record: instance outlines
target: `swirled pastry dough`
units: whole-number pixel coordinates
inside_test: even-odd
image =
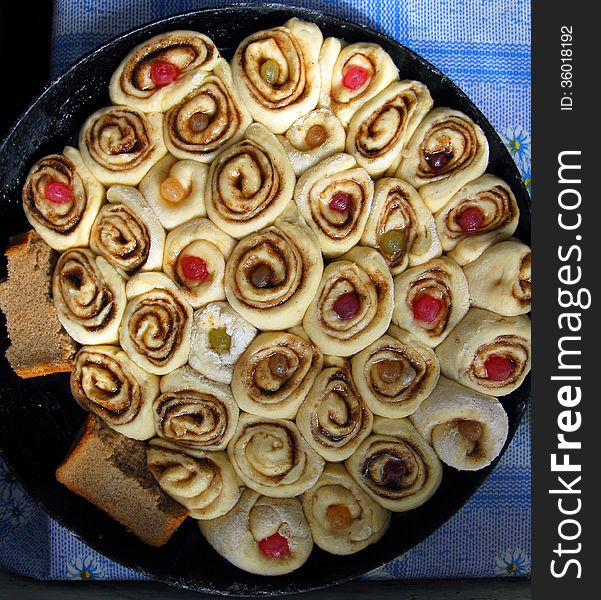
[[[394,310],[392,318],[394,324],[410,332],[428,346],[435,347],[443,341],[468,311],[470,304],[467,281],[461,267],[449,257],[443,256],[403,272],[394,278]]]
[[[122,61],[112,76],[109,86],[111,101],[116,105],[122,104],[146,112],[163,112],[167,110],[203,81],[207,73],[215,67],[219,58],[219,52],[215,45],[207,36],[195,31],[176,30],[157,35],[136,46]],[[163,65],[167,62],[177,75],[171,83],[156,82],[153,76],[153,68]]]
[[[257,329],[235,311],[225,302],[213,302],[195,311],[193,320],[192,341],[189,359],[189,365],[210,379],[227,384],[231,383],[233,370],[236,363],[257,334]]]
[[[328,552],[338,555],[349,555],[357,552],[380,539],[388,529],[390,522],[390,512],[384,509],[371,499],[353,479],[342,464],[328,464],[318,482],[302,496],[303,509],[316,545]]]
[[[462,187],[435,216],[436,225],[443,249],[462,266],[479,257],[485,249],[496,242],[510,237],[516,230],[519,218],[519,209],[514,194],[504,181],[493,175],[486,174]]]
[[[183,295],[193,307],[197,308],[211,302],[225,299],[224,283],[225,265],[235,245],[235,240],[206,219],[202,218],[187,222],[171,231],[166,238],[163,262],[163,270],[178,286]]]
[[[212,381],[204,377],[187,365],[173,371],[161,378],[160,388],[161,394],[153,403],[154,418],[156,433],[160,438],[187,448],[216,451],[224,450],[235,432],[239,413],[239,409],[232,396],[229,386]]]
[[[393,308],[393,286],[391,274],[383,258],[376,250],[359,246],[354,248],[338,260],[326,266],[319,288],[303,319],[303,326],[308,335],[324,354],[336,356],[349,356],[358,352],[383,335],[390,324]]]
[[[159,378],[138,367],[118,346],[83,346],[76,355],[73,370],[70,377],[70,387],[74,398],[82,408],[97,415],[111,428],[128,437],[139,440],[147,440],[155,435],[152,404],[159,394]]]
[[[404,157],[397,172],[397,176],[407,181],[417,188],[426,204],[432,212],[439,211],[462,186],[483,174],[488,164],[489,151],[488,142],[481,128],[462,112],[444,107],[439,107],[432,110],[421,122],[403,152]]]
[[[388,333],[351,358],[353,379],[368,408],[375,414],[389,418],[401,418],[412,414],[429,395],[435,387],[440,374],[440,367],[438,359],[434,351],[411,334],[391,324]]]
[[[317,25],[293,17],[282,26],[254,33],[240,43],[231,62],[235,85],[241,98],[255,120],[269,128],[273,133],[282,133],[288,129],[296,119],[315,108],[319,99],[320,79],[318,59],[323,37]],[[270,66],[270,72],[266,72],[266,64]]]
[[[325,462],[306,442],[297,427],[292,421],[262,417],[241,412],[236,432],[228,447],[228,455],[239,477],[249,488],[273,498],[288,498],[301,494],[312,486],[322,473]]]
[[[371,209],[374,190],[374,183],[365,170],[357,166],[354,158],[347,154],[341,153],[332,156],[309,169],[299,178],[294,193],[295,202],[301,215],[316,235],[324,255],[328,258],[340,256],[357,244],[361,237]]]
[[[408,80],[404,80],[390,85],[358,109],[350,120],[346,142],[346,152],[354,156],[360,166],[364,167],[372,177],[378,178],[384,174],[393,175],[397,169],[401,159],[401,152],[419,124],[432,108],[433,100],[427,87],[421,82]]]
[[[91,227],[105,197],[104,187],[94,178],[84,164],[79,151],[67,145],[61,154],[55,154],[44,157],[35,163],[30,170],[22,191],[22,200],[24,212],[29,222],[47,244],[56,250],[63,251],[71,247],[88,246]],[[47,186],[53,182],[68,186],[69,192],[67,197],[59,202],[50,200],[46,194]]]
[[[155,214],[145,201],[141,193],[131,186],[111,186],[107,191],[107,198],[109,202],[102,207],[95,220],[91,232],[90,249],[110,262],[125,278],[138,271],[148,271],[159,270],[162,264],[165,240],[165,232]]]
[[[74,248],[63,253],[56,264],[52,279],[52,293],[59,320],[69,335],[76,341],[82,344],[109,344],[117,341],[119,328],[127,304],[125,282],[116,270],[102,257],[94,255],[89,249]]]
[[[372,428],[373,417],[356,387],[352,378],[350,366],[346,361],[340,361],[337,365],[325,368],[317,377],[307,396],[299,408],[296,420],[299,429],[309,444],[324,458],[329,462],[338,462],[347,459],[370,433]]]
[[[346,128],[354,113],[366,102],[399,78],[397,68],[389,54],[376,44],[363,42],[349,44],[337,38],[330,37],[325,40],[322,46],[319,58],[321,77],[321,87],[319,101],[319,106],[330,108]],[[360,69],[363,73],[362,82],[358,82],[348,88],[345,84],[345,79],[351,69]]]
[[[435,452],[408,419],[387,419],[377,416],[374,421],[373,435],[369,436],[345,464],[350,474],[370,497],[383,507],[394,512],[404,512],[418,507],[431,498],[438,488],[442,479],[442,466]]]
[[[166,146],[171,154],[180,159],[191,159],[210,164],[220,151],[232,145],[243,137],[246,129],[252,122],[252,117],[238,96],[234,88],[230,67],[224,59],[218,59],[213,73],[206,77],[199,86],[186,96],[164,116],[163,129]]]
[[[158,438],[151,440],[147,448],[147,464],[150,471],[164,491],[189,510],[192,518],[202,520],[217,518],[229,512],[237,503],[244,489],[242,483],[237,476],[225,452],[199,450],[178,445]]]
[[[320,351],[309,339],[300,326],[289,331],[269,332],[260,333],[249,346],[236,363],[232,380],[232,392],[240,408],[247,412],[261,416],[291,419],[295,419],[299,407],[323,366],[323,357]]]
[[[474,261],[464,266],[464,270],[468,283],[472,304],[477,307],[482,308],[507,316],[514,316],[530,312],[531,296],[531,251],[529,247],[516,239],[510,239],[490,246]]]
[[[477,470],[488,466],[500,453],[508,434],[508,418],[502,406],[496,398],[475,392],[442,376],[435,389],[410,418],[420,433],[433,447],[440,459],[445,463],[459,470]]]
[[[126,106],[111,106],[96,111],[86,120],[80,131],[79,146],[83,161],[94,177],[106,185],[120,184],[136,186],[154,164],[164,156],[167,151],[162,134],[162,116],[159,112],[146,114]]]
[[[384,178],[376,181],[373,204],[361,240],[362,244],[378,249],[386,261],[393,275],[399,274],[408,267],[422,264],[442,254],[442,248],[436,228],[433,216],[414,187],[399,178]]]
[[[530,320],[524,315],[505,317],[492,312],[478,308],[471,308],[447,338],[436,350],[441,366],[441,371],[445,376],[479,392],[496,396],[502,396],[510,393],[519,387],[530,370],[531,333]]]
[[[283,148],[275,136],[263,126],[254,122],[246,131],[245,139],[221,153],[211,164],[205,200],[208,216],[215,224],[232,236],[238,239],[272,224],[288,205],[294,191],[295,177],[291,164]]]
[[[204,197],[209,167],[196,161],[190,160],[178,160],[168,154],[152,167],[139,184],[139,189],[148,204],[155,213],[161,224],[165,229],[170,230],[194,218],[207,216]]]
[[[313,540],[299,500],[295,498],[276,499],[263,496],[251,490],[245,490],[238,504],[224,516],[211,520],[198,522],[201,532],[214,549],[235,566],[248,572],[266,576],[281,575],[295,570],[302,566],[310,556],[313,546]],[[269,540],[276,539],[277,547],[270,548]],[[269,554],[262,552],[262,546]]]
[[[225,291],[228,300],[234,309],[254,325],[262,330],[285,329],[299,324],[318,288],[323,271],[323,259],[315,236],[299,217],[295,210],[291,208],[270,227],[244,238],[235,248],[226,266]]]
[[[336,116],[328,109],[321,108],[310,112],[297,119],[284,134],[277,136],[289,158],[295,173],[298,177],[309,168],[314,166],[323,160],[337,153],[344,152],[346,135],[344,128]]]
[[[120,345],[134,361],[148,372],[163,375],[187,363],[190,349],[193,311],[174,283],[164,273],[150,272],[137,274],[127,283],[126,290],[128,301],[119,330]]]

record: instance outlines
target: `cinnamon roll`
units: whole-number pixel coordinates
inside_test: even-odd
[[[119,330],[119,338],[121,346],[135,363],[147,371],[159,375],[164,375],[187,363],[190,349],[193,310],[174,283],[163,273],[153,272],[139,274],[131,278],[125,287],[128,301]]]
[[[474,261],[464,266],[464,271],[468,283],[472,305],[492,311],[505,316],[515,316],[529,312],[531,303],[531,251],[529,247],[516,239],[510,239],[498,243],[489,247]]]
[[[228,512],[238,503],[244,487],[236,474],[225,452],[206,451],[182,447],[158,438],[149,441],[146,454],[148,468],[163,490],[175,500],[188,509],[192,518],[201,520],[218,518]]]
[[[304,317],[303,324],[305,330],[311,339],[323,353],[335,356],[349,356],[360,351],[384,334],[390,324],[393,308],[393,284],[392,277],[383,257],[374,249],[357,246],[339,259],[326,266],[319,288]]]
[[[240,479],[250,488],[269,497],[280,498],[287,498],[299,495],[314,485],[324,469],[324,461],[306,442],[294,423],[287,420],[262,417],[241,413],[235,435],[228,446],[228,455]]]
[[[368,408],[375,414],[389,418],[401,418],[412,414],[429,395],[435,387],[440,375],[440,367],[438,359],[434,351],[410,333],[391,325],[387,333],[351,359],[353,379]]]
[[[489,149],[487,140],[481,128],[466,115],[459,111],[444,107],[440,107],[432,110],[421,122],[403,152],[404,156],[396,175],[406,180],[418,189],[424,201],[431,211],[435,212],[442,208],[462,186],[483,174],[488,164]]]
[[[263,126],[254,122],[246,131],[246,139],[222,152],[213,162],[210,169],[205,201],[209,218],[218,226],[232,236],[239,239],[273,223],[286,207],[292,197],[295,181],[295,177],[289,160],[283,148],[275,136]]]
[[[392,319],[393,323],[415,335],[420,341],[431,347],[436,347],[444,340],[468,311],[470,303],[467,281],[461,267],[449,257],[444,256],[432,260],[422,265],[407,270],[394,278],[394,309]]]
[[[328,109],[321,108],[310,112],[297,119],[285,133],[277,136],[288,156],[297,177],[309,168],[314,166],[323,160],[337,153],[344,152],[346,133],[338,118]]]
[[[316,235],[323,252],[327,258],[338,257],[359,243],[371,209],[375,185],[365,169],[358,167],[354,158],[348,154],[338,153],[309,169],[299,178],[294,193],[294,198],[300,213]]]
[[[155,214],[139,191],[130,186],[112,186],[107,191],[108,203],[101,208],[92,227],[90,239],[90,249],[107,259],[125,278],[139,271],[152,271],[161,269],[163,258],[165,239],[165,232]]]
[[[106,185],[120,184],[129,185],[137,185],[150,168],[167,153],[162,132],[162,116],[159,112],[146,114],[126,106],[112,106],[98,110],[87,119],[79,134],[79,148],[83,161],[94,177]]]
[[[208,166],[192,160],[178,160],[168,154],[152,167],[139,184],[139,189],[148,204],[154,211],[161,224],[165,229],[170,230],[194,218],[206,216],[205,202],[204,198],[207,178],[209,170]]]
[[[433,447],[440,459],[450,466],[460,470],[477,470],[486,467],[500,454],[508,434],[508,418],[502,406],[495,397],[477,393],[442,376],[433,392],[410,418],[419,432]]]
[[[225,515],[215,519],[199,521],[200,530],[209,543],[218,553],[235,566],[245,571],[263,576],[270,576],[286,574],[299,568],[306,562],[310,555],[313,547],[312,537],[299,500],[295,498],[273,498],[262,496],[254,491],[246,489],[235,507]]]
[[[291,208],[270,227],[242,239],[235,248],[226,266],[225,283],[225,293],[232,307],[255,326],[263,330],[279,330],[291,327],[300,323],[306,310],[316,293],[323,271],[323,260],[317,240],[309,228],[300,220],[296,211]]]
[[[338,555],[347,555],[355,553],[380,540],[389,527],[391,517],[390,512],[381,507],[364,492],[348,473],[342,464],[328,464],[318,482],[302,496],[303,509],[311,530],[315,544],[327,552]]]
[[[404,80],[390,85],[360,107],[350,120],[346,142],[346,151],[354,156],[360,166],[364,167],[372,177],[378,178],[384,174],[393,175],[397,169],[401,159],[401,152],[419,124],[432,108],[433,100],[427,87],[421,82],[408,80]]]
[[[320,351],[309,339],[300,326],[289,331],[267,332],[259,334],[242,355],[236,364],[232,380],[232,392],[240,408],[247,412],[261,416],[290,419],[295,419],[299,407],[323,366],[323,357]]]
[[[393,82],[399,80],[397,68],[389,54],[376,44],[363,42],[348,44],[342,40],[331,37],[324,40],[319,57],[321,76],[321,88],[318,106],[330,108],[346,128],[354,113],[363,105]]]
[[[191,159],[210,164],[220,151],[230,146],[242,138],[246,129],[252,122],[252,117],[235,92],[230,67],[224,59],[219,59],[212,74],[205,78],[201,84],[185,97],[165,115],[163,126],[164,139],[170,153],[181,159]]]
[[[373,432],[345,463],[349,473],[369,496],[381,506],[394,512],[404,512],[417,508],[431,498],[438,488],[442,479],[442,465],[435,452],[408,419],[388,419],[377,416],[374,421]]]
[[[170,372],[161,378],[160,387],[161,394],[153,403],[154,422],[157,435],[164,440],[188,448],[215,451],[224,450],[234,434],[238,420],[239,410],[231,394],[229,386],[212,381],[204,377],[187,365]]]
[[[110,97],[113,104],[121,104],[146,112],[164,112],[202,82],[207,73],[214,68],[219,58],[219,52],[215,45],[206,35],[193,31],[177,30],[157,35],[137,46],[125,57],[112,76],[109,86]]]
[[[128,437],[139,440],[147,440],[155,435],[152,404],[159,394],[159,378],[138,367],[118,346],[83,346],[76,355],[73,370],[70,377],[70,387],[74,398],[82,408],[97,415],[111,428]]]
[[[376,182],[373,204],[361,240],[361,244],[377,248],[386,261],[393,275],[399,274],[408,267],[422,264],[442,254],[442,249],[433,216],[414,187],[399,178],[383,178]]]
[[[282,26],[254,33],[240,43],[231,62],[235,85],[241,98],[255,120],[269,128],[273,133],[282,133],[288,129],[296,119],[314,109],[319,99],[320,79],[318,60],[323,37],[317,25],[293,17]]]
[[[436,225],[443,249],[462,266],[479,257],[484,250],[494,243],[510,237],[516,230],[519,218],[519,209],[514,194],[504,181],[493,175],[486,174],[466,185],[456,193],[446,205],[435,214]]]
[[[356,387],[351,375],[350,365],[345,361],[339,361],[337,365],[325,368],[318,376],[298,411],[296,422],[300,431],[308,443],[328,462],[339,462],[348,458],[371,432],[373,421],[373,417]]]
[[[208,378],[223,383],[230,384],[235,365],[257,334],[257,329],[235,311],[225,302],[213,302],[194,312],[192,332],[192,341],[189,359],[189,365]]]
[[[197,308],[210,302],[225,299],[224,284],[225,265],[235,245],[235,240],[211,223],[208,219],[200,218],[181,225],[170,232],[166,239],[163,261],[163,270],[178,286],[183,295],[193,307]]]
[[[63,251],[69,248],[88,245],[91,227],[103,201],[105,193],[102,185],[95,179],[84,165],[79,151],[67,145],[61,154],[49,155],[36,162],[30,170],[22,191],[22,200],[24,212],[29,222],[49,246],[58,251]]]
[[[52,277],[52,293],[59,320],[69,335],[79,344],[109,344],[117,341],[119,328],[127,304],[125,282],[119,274],[104,258],[96,256],[89,250],[81,248],[74,248],[63,253],[59,258]]]
[[[471,308],[445,341],[436,350],[440,362],[442,374],[466,386],[479,392],[496,396],[502,396],[510,393],[519,387],[530,370],[531,334],[530,320],[524,315],[507,317],[479,308]]]

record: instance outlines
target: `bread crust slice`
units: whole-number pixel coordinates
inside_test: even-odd
[[[68,455],[55,472],[58,481],[102,510],[147,544],[157,547],[164,545],[189,514],[188,510],[162,491],[147,467],[146,460],[146,444],[126,437],[109,428],[98,417],[90,414]]]
[[[11,238],[10,245],[5,252],[8,262],[8,278],[0,283],[0,309],[5,313],[8,332],[11,344],[6,353],[9,363],[18,376],[22,378],[36,377],[59,372],[70,372],[73,367],[73,361],[78,345],[63,328],[58,319],[51,292],[51,281],[58,254],[48,246],[36,232],[32,230]]]

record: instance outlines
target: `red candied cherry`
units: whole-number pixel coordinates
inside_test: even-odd
[[[182,273],[186,279],[199,282],[204,281],[209,275],[207,264],[203,259],[195,256],[182,256],[179,261]]]
[[[462,230],[466,232],[470,232],[477,231],[481,227],[484,220],[484,215],[480,209],[474,206],[470,206],[463,210],[459,215],[457,221]]]
[[[415,319],[426,323],[430,323],[436,320],[440,313],[443,305],[442,301],[435,297],[428,294],[422,294],[413,304],[413,314]]]
[[[382,470],[382,482],[385,486],[398,489],[402,486],[402,479],[408,474],[408,469],[405,463],[399,458],[387,461]]]
[[[333,309],[341,319],[346,320],[353,318],[358,312],[360,308],[360,300],[358,295],[353,292],[348,292],[339,296],[335,301],[333,305]]]
[[[343,213],[348,210],[351,203],[351,197],[347,194],[343,192],[337,192],[331,197],[329,204],[329,208],[337,212]]]
[[[447,149],[442,149],[431,152],[425,152],[425,159],[428,164],[431,168],[435,170],[439,170],[445,167],[453,157],[453,152]]]
[[[150,70],[150,76],[154,84],[159,87],[163,87],[172,83],[176,80],[181,70],[174,64],[170,62],[161,60],[157,60],[152,63]]]
[[[48,201],[59,204],[70,202],[72,199],[72,188],[63,182],[55,181],[51,181],[44,187],[44,196]]]
[[[362,87],[370,79],[370,73],[365,69],[359,66],[351,66],[343,73],[343,84],[347,89],[356,90]]]
[[[492,355],[486,360],[484,365],[487,379],[498,382],[504,381],[509,378],[513,370],[513,363],[510,358],[496,355]]]
[[[287,539],[278,532],[277,532],[267,537],[258,542],[259,548],[264,555],[269,558],[282,558],[289,554],[289,545]]]

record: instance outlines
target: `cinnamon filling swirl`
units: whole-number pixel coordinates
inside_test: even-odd
[[[513,335],[497,336],[493,341],[482,345],[477,350],[468,368],[467,376],[475,383],[484,388],[488,388],[492,390],[513,384],[521,378],[529,362],[529,344],[527,340],[521,337]],[[503,358],[507,366],[507,372],[503,378],[491,378],[486,365],[491,358]]]
[[[145,264],[150,251],[150,234],[145,224],[130,208],[123,204],[106,204],[101,209],[92,228],[90,244],[93,251],[103,256],[114,266],[127,274],[132,274]]]
[[[69,320],[73,320],[87,332],[95,332],[103,329],[114,323],[117,313],[114,292],[106,282],[95,261],[95,257],[89,250],[79,249],[72,249],[62,254],[57,263],[53,277],[53,294],[59,313],[63,312]]]
[[[438,180],[469,167],[477,155],[479,144],[473,123],[457,115],[448,116],[443,120],[433,123],[421,141],[419,161],[417,168],[417,176],[424,179]]]
[[[527,253],[520,261],[518,280],[512,289],[512,295],[524,306],[529,304],[531,300],[531,253]]]
[[[48,156],[37,162],[30,171],[23,190],[22,196],[25,209],[34,220],[45,227],[62,235],[66,235],[73,231],[80,222],[87,206],[87,191],[74,163],[65,156],[56,154]],[[59,203],[49,201],[46,195],[46,187],[53,182],[59,182],[65,184],[71,191],[69,201]]]
[[[158,435],[162,438],[187,447],[196,447],[201,448],[215,446],[222,442],[228,428],[229,412],[224,402],[215,396],[192,390],[164,392],[154,403],[155,425]]]

